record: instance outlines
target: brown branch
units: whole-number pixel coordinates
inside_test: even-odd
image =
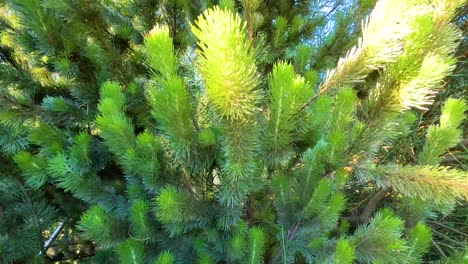
[[[253,39],[253,30],[252,19],[252,15],[251,10],[247,10],[247,22],[248,32],[249,40],[252,41]]]
[[[195,197],[197,197],[197,194],[193,185],[191,182],[190,177],[188,173],[184,167],[182,168],[183,176],[183,181],[182,181],[187,190]]]
[[[452,150],[463,150],[467,148],[468,148],[468,139],[463,139],[454,147],[449,149]]]
[[[317,100],[317,98],[320,93],[320,90],[317,94],[310,98],[309,98],[307,102],[303,104],[299,110],[294,114],[297,115],[298,115],[306,109],[304,108],[307,108],[316,98]]]
[[[175,3],[174,4],[173,9],[173,13],[172,30],[172,35],[173,41],[175,41],[177,32],[177,7]]]
[[[442,165],[448,165],[456,163],[461,163],[461,160],[463,160],[463,157],[455,155],[451,156],[448,156],[441,160],[440,163]]]
[[[256,8],[258,8],[258,6],[256,7],[254,7],[252,2],[246,1],[247,2],[243,2],[243,7],[245,11],[245,17],[247,25],[248,32],[248,36],[251,43],[252,41],[254,36],[253,23],[253,15],[255,11]]]
[[[245,211],[244,218],[247,223],[250,227],[254,225],[254,211],[252,207],[252,198],[250,197],[248,197],[245,204]]]
[[[389,191],[391,191],[391,188],[385,188],[387,189],[382,189],[375,194],[368,202],[366,206],[360,215],[354,216],[343,217],[340,219],[348,221],[350,223],[355,225],[360,224],[367,223],[377,208],[378,204],[383,200]]]

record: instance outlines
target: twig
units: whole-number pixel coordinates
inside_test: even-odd
[[[62,230],[64,227],[66,223],[66,221],[62,221],[57,227],[50,237],[49,238],[45,243],[44,246],[44,250],[42,251],[46,252],[47,250]]]
[[[254,40],[253,39],[253,32],[252,17],[252,13],[251,6],[249,6],[246,11],[246,16],[248,32],[248,36],[250,41]]]
[[[461,163],[461,160],[463,160],[463,158],[462,156],[452,155],[450,156],[448,156],[441,160],[440,163],[442,165],[447,165],[457,163]]]
[[[451,151],[460,150],[462,151],[467,149],[468,147],[468,139],[462,139],[457,145],[449,149],[448,154],[451,154],[440,161],[440,164],[445,165],[449,165],[455,163],[462,163],[463,157],[462,155],[455,155],[450,152]]]
[[[299,218],[288,231],[288,235],[287,240],[292,240],[294,237],[296,233],[301,222],[301,221]],[[277,260],[281,254],[282,252],[280,247],[276,252],[274,256],[269,263],[272,264],[276,263]]]
[[[443,255],[445,258],[446,256],[444,253],[435,241],[432,239],[432,242],[437,249],[438,249],[442,256]]]
[[[463,243],[459,241],[457,241],[447,236],[436,230],[433,230],[434,233],[443,238],[451,242],[459,245],[464,246],[464,243]]]
[[[453,232],[460,235],[465,237],[468,238],[468,234],[462,232],[449,226],[443,224],[436,221],[428,220],[429,221],[425,221],[429,224],[436,225],[440,227],[444,228]]]
[[[295,115],[299,115],[302,112],[314,101],[318,98],[318,96],[330,88],[333,84],[330,84],[326,86],[321,88],[316,95],[315,95],[307,100],[307,102],[303,104],[299,110],[297,111]],[[342,1],[338,1],[320,20],[316,22],[314,26],[316,26],[320,24],[333,12],[337,9],[340,4],[341,6]]]
[[[184,167],[182,168],[183,174],[183,183],[189,192],[195,197],[197,197],[197,194],[194,187],[191,182],[190,177],[187,172],[185,168]]]
[[[320,90],[317,94],[310,98],[309,98],[307,102],[303,104],[299,110],[294,114],[297,115],[298,115],[303,111],[316,99],[317,99],[319,94],[320,94]]]

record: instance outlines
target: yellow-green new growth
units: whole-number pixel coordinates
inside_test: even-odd
[[[436,24],[439,26],[443,26],[449,23],[455,15],[457,9],[461,7],[462,5],[466,3],[466,0],[431,0],[434,9]]]
[[[229,120],[245,120],[254,113],[257,109],[256,105],[262,97],[260,92],[256,90],[259,80],[255,62],[254,53],[250,43],[247,38],[245,30],[246,26],[239,16],[228,11],[216,7],[206,11],[200,16],[192,27],[192,31],[198,39],[198,46],[199,60],[198,67],[203,77],[209,99],[213,104],[218,113],[223,117]]]
[[[351,242],[351,241],[344,238],[340,238],[337,242],[335,250],[334,261],[335,264],[352,264],[355,259],[355,247]]]
[[[394,264],[414,263],[414,258],[408,254],[409,250],[408,244],[406,240],[402,239],[402,235],[404,230],[404,221],[399,218],[391,211],[387,209],[383,209],[375,214],[368,224],[359,226],[355,231],[350,241],[355,247],[355,251],[357,263],[396,263]]]
[[[416,77],[407,84],[402,87],[399,95],[400,97],[400,104],[405,109],[415,108],[424,110],[428,110],[427,106],[431,105],[433,103],[433,99],[437,93],[436,89],[442,79],[450,73],[455,68],[454,64],[455,60],[449,60],[432,54],[428,54],[423,61],[419,72]]]
[[[458,99],[450,98],[446,102],[442,110],[442,113],[440,117],[440,124],[438,125],[432,124],[428,129],[425,143],[421,152],[418,158],[420,164],[429,165],[437,165],[441,160],[444,153],[450,148],[456,145],[460,141],[462,132],[458,127],[465,117],[464,112],[466,111],[467,107],[464,101]]]
[[[155,26],[149,33],[145,35],[144,42],[148,65],[163,77],[168,77],[172,75],[176,74],[177,67],[178,61],[174,53],[173,45],[169,33],[169,28],[162,26]]]
[[[458,199],[468,200],[468,173],[463,171],[454,170],[447,167],[433,166],[412,166],[382,165],[368,171],[371,174],[378,185],[383,188],[391,187],[396,191],[408,197],[417,197],[423,200],[435,202],[437,204],[450,202],[454,202]]]
[[[456,60],[452,55],[458,45],[457,41],[461,36],[461,32],[452,24],[446,21],[446,15],[449,14],[453,15],[452,5],[439,0],[437,5],[431,6],[425,0],[417,4],[421,7],[421,11],[410,18],[410,24],[412,31],[403,38],[403,52],[394,63],[388,64],[382,75],[382,79],[378,83],[376,88],[371,91],[370,101],[374,100],[374,110],[381,111],[382,109],[401,112],[413,108],[427,110],[427,106],[432,104],[440,82],[454,69]]]
[[[363,23],[363,29],[362,38],[359,39],[358,45],[349,50],[345,57],[340,59],[335,69],[328,71],[324,83],[320,86],[321,93],[333,87],[344,85],[354,84],[362,81],[371,71],[385,66],[385,64],[394,61],[401,53],[403,48],[402,43],[402,39],[412,31],[411,23],[414,16],[423,13],[428,12],[427,6],[423,5],[417,5],[423,1],[402,0],[400,1],[388,0],[380,0],[376,5],[373,11],[370,15]]]

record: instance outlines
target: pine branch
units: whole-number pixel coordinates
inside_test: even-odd
[[[466,172],[439,166],[400,166],[391,164],[389,165],[384,165],[373,168],[365,168],[362,172],[360,168],[356,171],[361,178],[375,181],[378,186],[383,187],[391,187],[394,191],[398,192],[407,197],[418,197],[423,200],[432,201],[438,204],[446,202],[454,202],[458,199],[468,200],[468,180]]]
[[[382,200],[386,197],[387,193],[391,191],[391,188],[386,188],[378,191],[368,202],[366,206],[360,215],[354,216],[342,217],[341,220],[345,220],[350,223],[356,225],[366,223],[369,221],[372,215],[375,211]]]
[[[441,160],[440,163],[442,165],[448,165],[459,164],[463,164],[463,160],[464,160],[463,156],[455,155],[450,155],[452,156],[448,156]]]
[[[394,61],[401,52],[402,48],[401,39],[408,34],[408,30],[411,21],[410,17],[419,12],[419,8],[411,8],[411,5],[406,1],[397,6],[390,1],[379,1],[373,11],[363,22],[363,29],[362,38],[358,39],[358,44],[349,50],[344,57],[339,59],[336,68],[328,70],[324,82],[320,85],[318,94],[310,98],[300,109],[298,113],[302,112],[306,108],[321,94],[330,90],[331,88],[346,85],[350,85],[362,82],[366,76],[374,70],[384,66],[388,63]],[[381,32],[382,27],[389,31]]]
[[[251,43],[245,36],[245,22],[236,14],[215,7],[204,12],[196,21],[192,29],[193,34],[198,38],[198,48],[197,52],[200,56],[198,66],[199,70],[202,75],[208,97],[216,110],[217,114],[222,118],[231,121],[243,121],[251,118],[253,114],[259,110],[257,106],[258,102],[263,98],[262,92],[257,89],[260,80],[255,63],[255,54]]]
[[[183,181],[184,185],[189,192],[194,196],[192,197],[197,197],[197,194],[195,188],[192,183],[190,179],[190,177],[186,169],[184,167],[183,170]]]
[[[3,29],[0,48],[0,106],[0,141],[19,138],[27,142],[15,150],[5,151],[9,146],[0,146],[0,164],[6,175],[0,182],[0,226],[9,232],[0,235],[0,263],[31,262],[39,250],[45,261],[71,261],[96,254],[94,261],[134,263],[213,262],[283,263],[302,262],[339,263],[416,263],[423,258],[431,236],[430,229],[420,222],[418,228],[409,228],[398,216],[382,207],[390,191],[435,202],[430,208],[418,200],[413,204],[421,215],[426,208],[437,209],[462,197],[468,200],[468,185],[466,173],[437,165],[447,154],[459,155],[468,145],[453,148],[463,134],[457,130],[464,118],[461,103],[451,104],[440,117],[439,128],[428,130],[428,136],[424,166],[381,165],[397,156],[380,152],[383,146],[395,147],[394,140],[411,129],[404,112],[410,107],[422,109],[431,102],[440,82],[455,63],[454,51],[461,32],[450,22],[456,9],[464,0],[388,0],[344,1],[269,0],[171,1],[154,5],[154,0],[78,4],[70,0],[0,0],[0,25]],[[376,185],[355,215],[340,218],[347,200],[341,190],[353,169],[358,178]],[[26,189],[24,202],[11,187],[19,168],[24,182],[37,189]],[[44,208],[50,201],[69,219],[82,215],[76,227],[56,220],[53,208]],[[353,48],[337,61],[336,67],[324,73],[322,69],[354,43]],[[468,236],[431,222],[442,235]],[[84,239],[61,239],[61,235],[69,229]],[[375,3],[375,8],[360,28],[358,21]],[[153,252],[157,245],[174,252]],[[355,43],[351,42],[362,28],[362,37]],[[41,233],[57,225],[46,238]],[[367,92],[362,96],[356,96],[356,90]],[[319,83],[317,94],[310,89]],[[375,159],[381,153],[386,159]],[[101,86],[99,99],[96,89]]]
[[[295,114],[295,115],[299,115],[302,112],[315,101],[322,92],[322,90],[320,90],[317,94],[307,100],[307,102],[303,104]]]
[[[397,216],[389,209],[383,209],[374,214],[368,223],[363,225],[359,225],[354,232],[351,239],[356,248],[356,259],[358,263],[416,263],[416,256],[411,254],[407,241],[402,237],[405,229],[404,221]]]
[[[298,219],[288,231],[287,234],[288,234],[287,239],[288,240],[292,240],[296,234],[296,232],[297,232],[302,220],[300,219]],[[269,264],[275,264],[282,253],[282,247],[278,248],[274,256],[270,261]]]
[[[432,241],[433,244],[438,250],[445,259],[447,257],[443,251],[440,247],[437,242],[433,241],[435,240],[433,238]]]
[[[253,16],[256,9],[258,8],[260,1],[256,0],[245,0],[241,1],[244,8],[246,14],[245,18],[246,18],[247,27],[248,31],[248,36],[250,41],[253,41],[254,34],[253,29]]]

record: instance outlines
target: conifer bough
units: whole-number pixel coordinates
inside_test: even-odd
[[[0,263],[67,261],[103,263],[421,263],[427,261],[432,239],[431,229],[425,224],[429,217],[468,199],[468,173],[462,169],[440,166],[446,152],[462,140],[462,127],[467,107],[463,99],[451,98],[442,103],[441,115],[423,131],[424,144],[415,147],[412,161],[385,156],[384,151],[415,132],[416,116],[431,107],[442,82],[456,67],[455,52],[462,32],[451,22],[465,0],[293,1],[226,0],[216,1],[104,1],[8,0],[0,2],[0,154]],[[62,219],[70,219],[59,235],[51,229]],[[463,252],[450,259],[461,264]],[[364,205],[360,213],[352,208],[353,204]]]

